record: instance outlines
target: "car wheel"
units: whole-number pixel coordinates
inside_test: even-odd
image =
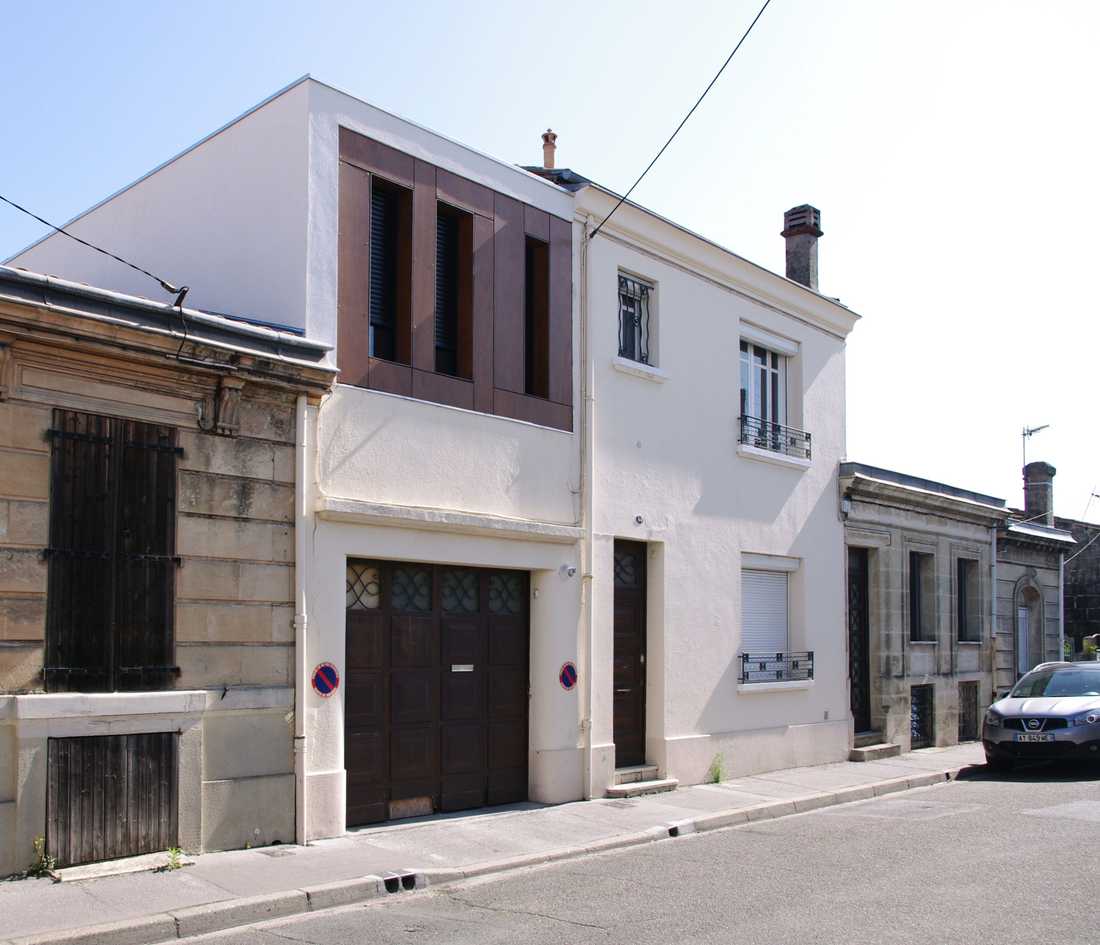
[[[991,770],[997,772],[1011,772],[1015,766],[1015,763],[1013,759],[997,754],[986,752],[986,766]]]

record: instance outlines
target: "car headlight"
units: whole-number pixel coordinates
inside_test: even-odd
[[[1071,720],[1072,726],[1095,725],[1100,723],[1100,709],[1096,710],[1092,710],[1085,714],[1076,717]]]
[[[987,726],[994,727],[999,727],[1002,723],[1002,716],[990,709],[985,713],[984,721]]]

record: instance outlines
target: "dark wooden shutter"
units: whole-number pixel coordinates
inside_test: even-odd
[[[46,686],[49,691],[103,691],[165,688],[175,673],[173,629],[175,564],[176,460],[176,429],[149,423],[96,416],[57,409],[54,414],[47,610]]]
[[[435,372],[453,375],[458,374],[457,354],[459,279],[459,249],[460,221],[458,216],[440,207],[437,217],[434,332],[435,352]]]
[[[369,283],[370,333],[371,337],[370,352],[372,356],[391,360],[395,359],[395,334],[396,244],[397,226],[395,198],[389,188],[377,179],[373,180],[371,193]]]

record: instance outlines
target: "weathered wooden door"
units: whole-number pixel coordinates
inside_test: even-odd
[[[616,767],[645,764],[646,666],[646,547],[642,542],[616,541],[614,547],[614,594],[613,729]]]
[[[349,561],[347,568],[345,734],[345,767],[347,771],[347,823],[353,825],[407,816],[521,801],[527,798],[528,638],[527,574],[517,572],[369,561]]]
[[[871,699],[870,684],[868,582],[869,572],[868,551],[864,548],[848,548],[848,598],[850,703],[856,733],[871,730]]]
[[[47,739],[47,850],[61,867],[166,850],[177,844],[178,800],[177,776],[178,736],[175,732]]]

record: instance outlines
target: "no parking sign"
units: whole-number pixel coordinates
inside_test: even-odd
[[[323,662],[315,667],[311,678],[312,686],[316,693],[323,698],[327,698],[333,695],[339,687],[339,675],[335,666],[329,662]]]
[[[575,687],[578,677],[578,672],[575,663],[571,661],[567,661],[562,666],[559,672],[559,681],[563,689],[570,691]]]

